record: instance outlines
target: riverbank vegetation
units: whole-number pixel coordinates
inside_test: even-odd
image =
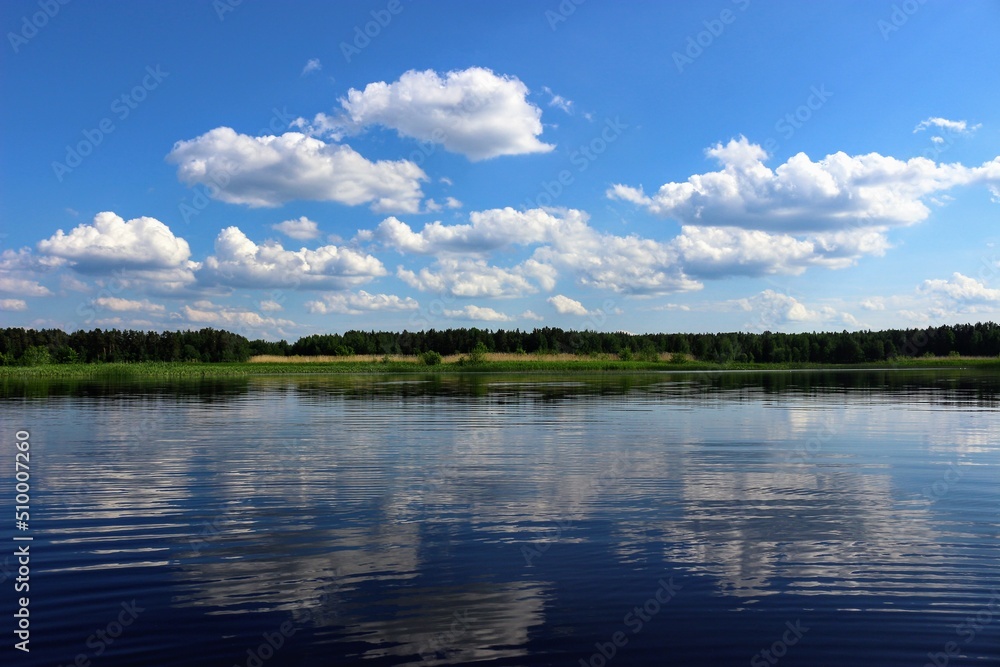
[[[885,362],[841,365],[797,363],[738,363],[625,361],[615,358],[576,357],[569,360],[550,359],[543,355],[527,355],[522,360],[495,359],[495,355],[488,355],[482,362],[470,362],[467,357],[460,357],[455,361],[429,366],[417,358],[390,357],[328,361],[311,361],[304,359],[284,361],[220,362],[117,362],[86,364],[60,364],[0,367],[0,378],[15,379],[48,378],[73,378],[107,380],[133,380],[152,378],[236,377],[278,375],[363,374],[431,374],[494,373],[514,374],[527,373],[592,373],[687,372],[791,371],[817,369],[938,369],[945,368],[1000,369],[1000,358],[926,357],[893,360]]]
[[[0,376],[69,376],[258,375],[284,373],[375,372],[456,372],[703,370],[774,370],[834,366],[928,367],[955,366],[1000,367],[1000,325],[988,323],[880,331],[800,333],[636,334],[539,328],[532,331],[467,329],[395,333],[351,331],[345,333],[307,336],[294,342],[253,340],[231,332],[212,329],[175,332],[96,330],[67,333],[57,330],[0,329]]]

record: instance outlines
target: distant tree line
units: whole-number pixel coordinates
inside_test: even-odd
[[[99,329],[66,333],[59,330],[0,329],[0,365],[32,365],[45,363],[167,361],[243,362],[254,355],[416,355],[431,351],[445,355],[482,351],[512,353],[571,353],[581,355],[617,354],[620,358],[655,359],[664,353],[717,362],[770,362],[851,363],[884,361],[898,357],[963,355],[992,357],[1000,355],[1000,325],[989,322],[923,328],[846,332],[819,332],[791,334],[766,332],[628,334],[623,332],[574,331],[547,327],[530,331],[469,328],[412,332],[362,331],[304,336],[295,342],[254,340],[230,332],[208,328],[197,331],[161,332]]]
[[[162,333],[127,330],[105,330],[77,331],[69,334],[57,329],[36,330],[17,328],[0,329],[0,365],[35,365],[49,363],[78,363],[164,361],[202,361],[206,362],[245,361],[253,354],[251,344],[245,337],[225,331],[208,328],[197,331],[167,332]]]
[[[1000,324],[984,323],[879,331],[819,332],[792,334],[764,332],[630,334],[622,332],[576,331],[545,327],[528,331],[499,329],[495,331],[473,328],[403,332],[349,331],[343,334],[326,334],[306,336],[291,344],[254,341],[255,353],[303,355],[392,354],[416,354],[431,350],[443,355],[471,353],[480,343],[489,351],[513,353],[560,352],[588,355],[606,353],[642,358],[668,353],[688,355],[700,360],[722,362],[778,362],[853,363],[929,355],[1000,356]]]

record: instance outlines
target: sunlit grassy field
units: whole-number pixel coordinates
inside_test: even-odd
[[[49,364],[33,366],[0,366],[0,378],[26,378],[65,377],[121,380],[162,377],[221,377],[230,376],[354,373],[370,374],[423,373],[619,372],[749,371],[777,371],[844,368],[893,369],[969,368],[1000,370],[1000,359],[993,357],[933,357],[907,358],[890,361],[845,365],[797,363],[718,363],[671,357],[658,360],[620,360],[614,355],[577,356],[570,354],[515,354],[485,353],[481,359],[473,360],[467,355],[451,355],[443,358],[441,364],[427,365],[415,356],[394,355],[312,356],[288,357],[260,355],[247,362],[154,362],[75,364]]]
[[[278,363],[295,364],[318,363],[369,363],[374,362],[409,363],[418,364],[422,363],[418,355],[365,355],[331,356],[326,355],[310,356],[301,356],[257,355],[249,359],[249,363]],[[534,354],[499,353],[484,353],[483,362],[575,362],[585,360],[609,361],[617,359],[616,355],[605,354],[592,357],[575,355],[570,353]],[[454,354],[442,357],[442,363],[447,364],[456,363],[468,355]],[[662,360],[668,359],[670,355],[661,355]]]

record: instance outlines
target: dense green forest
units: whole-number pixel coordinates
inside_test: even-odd
[[[0,329],[0,365],[35,365],[53,363],[168,361],[242,362],[254,355],[416,355],[430,350],[445,355],[481,350],[512,353],[565,352],[581,355],[616,354],[623,358],[654,360],[664,352],[716,363],[846,363],[877,362],[903,357],[962,355],[992,358],[1000,355],[1000,325],[991,322],[901,330],[842,332],[817,332],[792,334],[765,332],[628,334],[620,332],[573,331],[546,327],[529,331],[468,328],[411,332],[360,331],[306,336],[293,343],[253,340],[230,332],[208,328],[197,331],[155,332],[98,329],[68,333],[58,330]]]

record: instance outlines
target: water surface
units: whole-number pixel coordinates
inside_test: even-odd
[[[32,472],[31,651],[10,664],[69,665],[81,655],[93,665],[369,665],[486,663],[501,665],[849,665],[1000,664],[1000,446],[997,442],[1000,377],[972,371],[886,371],[882,372],[712,373],[581,376],[350,376],[116,383],[41,381],[2,384],[3,461],[13,462],[15,431],[30,431]],[[14,606],[10,561],[4,561],[4,617],[11,620]],[[15,531],[3,525],[8,546]]]

